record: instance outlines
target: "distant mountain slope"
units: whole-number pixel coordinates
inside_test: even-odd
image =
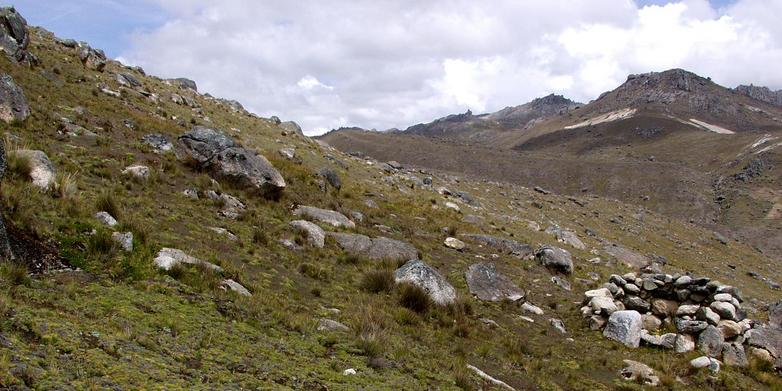
[[[757,86],[751,85],[740,85],[734,89],[740,93],[748,96],[754,99],[768,103],[773,105],[782,107],[782,90],[773,91],[766,87]]]

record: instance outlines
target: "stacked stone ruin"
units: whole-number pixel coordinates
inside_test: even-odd
[[[763,355],[763,347],[751,342],[752,328],[757,326],[753,320],[747,318],[741,304],[743,300],[739,289],[702,277],[696,278],[688,275],[652,274],[641,274],[629,273],[622,276],[612,275],[607,283],[601,288],[585,292],[584,305],[581,309],[582,315],[587,319],[591,330],[602,330],[605,337],[622,343],[629,347],[636,348],[642,344],[683,353],[698,349],[718,367],[721,362],[730,366],[745,366],[749,363],[743,345],[748,345],[752,355]],[[768,357],[772,360],[779,357]]]

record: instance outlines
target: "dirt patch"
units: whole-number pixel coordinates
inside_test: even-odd
[[[5,221],[6,228],[11,248],[18,262],[23,263],[31,273],[42,273],[69,268],[65,260],[61,258],[55,245],[28,232],[15,227],[11,221]]]

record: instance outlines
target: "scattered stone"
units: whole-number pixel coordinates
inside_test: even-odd
[[[212,190],[206,191],[206,196],[210,199],[217,202],[221,207],[220,214],[225,217],[231,219],[237,219],[244,211],[247,207],[237,198],[225,193],[218,194]]]
[[[191,256],[180,250],[171,248],[162,248],[157,254],[154,260],[154,264],[159,268],[166,270],[170,270],[174,267],[181,264],[200,265],[205,266],[206,268],[221,272],[222,268],[218,266]]]
[[[343,371],[343,375],[345,376],[349,376],[356,375],[357,373],[357,371],[353,368],[348,368]]]
[[[460,207],[456,204],[452,202],[445,202],[445,204],[444,204],[446,208],[454,210],[458,212],[459,210],[460,212]]]
[[[481,378],[497,386],[513,391],[515,391],[515,389],[506,383],[500,380],[496,379],[474,366],[467,364],[467,368],[473,371]]]
[[[549,322],[552,327],[560,334],[567,334],[567,332],[563,322],[561,319],[557,319],[553,318],[548,320],[550,321]]]
[[[123,175],[130,175],[134,177],[139,179],[144,180],[148,179],[150,175],[150,171],[149,167],[142,165],[133,165],[125,168],[122,172]]]
[[[556,226],[552,226],[548,228],[547,227],[546,232],[555,236],[558,242],[564,243],[569,245],[577,249],[581,250],[585,250],[586,246],[578,237],[574,232],[567,230],[561,228]]]
[[[416,248],[409,243],[384,237],[370,238],[364,235],[344,233],[329,233],[341,248],[351,254],[355,255],[364,256],[372,260],[381,261],[379,260],[401,261],[414,259],[418,259],[418,252]]]
[[[160,134],[148,134],[143,137],[142,140],[143,143],[150,146],[155,154],[161,154],[173,150],[174,146],[164,135]]]
[[[118,223],[116,219],[107,212],[103,211],[100,211],[95,214],[95,218],[102,223],[107,226],[112,227],[116,226]]]
[[[133,251],[133,236],[132,232],[113,232],[112,237],[113,241],[117,243],[123,251],[128,252]]]
[[[199,199],[198,192],[194,189],[184,189],[182,193],[188,198],[195,200]]]
[[[524,293],[509,279],[497,271],[494,263],[487,262],[473,264],[469,266],[465,274],[468,287],[471,293],[481,300],[488,301],[500,301],[505,300],[516,301],[524,297]]]
[[[16,121],[24,121],[30,116],[30,110],[26,98],[21,88],[16,84],[11,76],[0,72],[0,120],[9,123]],[[0,36],[0,49],[2,46],[2,36]],[[2,30],[2,26],[0,24],[0,34]],[[0,16],[2,13],[2,9],[0,9]]]
[[[449,237],[445,239],[444,244],[447,247],[458,250],[462,250],[466,247],[465,243],[460,240],[456,238],[450,237]]]
[[[340,190],[342,185],[341,180],[338,173],[333,169],[329,167],[324,167],[319,171],[319,175],[325,179],[334,189]]]
[[[290,221],[289,225],[295,230],[301,232],[305,234],[310,245],[317,248],[323,248],[325,245],[325,231],[320,227],[315,224],[308,221],[301,220]]]
[[[473,241],[485,246],[500,250],[518,257],[526,257],[533,254],[533,249],[529,245],[520,243],[516,241],[487,235],[477,234],[466,234],[462,236],[468,240]]]
[[[291,148],[283,148],[278,151],[280,155],[284,157],[289,160],[291,160],[295,159],[296,154],[295,153],[295,149]]]
[[[349,327],[340,322],[325,318],[320,318],[318,321],[317,331],[350,331]]]
[[[232,233],[226,229],[225,228],[217,227],[209,227],[210,230],[218,234],[226,236],[229,240],[235,241],[239,239]]]
[[[447,305],[453,303],[456,299],[456,291],[445,279],[440,273],[423,262],[419,260],[411,260],[395,271],[395,281],[397,284],[402,283],[410,283],[419,287],[425,291],[436,304],[443,305]]]
[[[54,165],[49,159],[45,152],[38,150],[18,150],[13,152],[18,157],[27,158],[30,162],[31,169],[29,176],[32,181],[33,185],[43,190],[48,190],[55,181],[56,175],[56,171]]]
[[[660,382],[659,377],[655,375],[655,373],[653,369],[647,365],[633,360],[623,360],[625,367],[620,370],[620,374],[625,380],[634,382],[642,385],[654,387],[658,386]]]
[[[603,333],[605,337],[622,343],[626,346],[634,348],[638,347],[640,343],[642,324],[642,318],[639,312],[633,310],[615,311],[609,318]]]
[[[552,276],[551,279],[552,283],[567,291],[571,291],[572,288],[570,282],[564,278],[563,278],[559,276]]]
[[[322,222],[336,227],[355,228],[355,223],[339,212],[317,208],[309,206],[299,206],[293,213],[294,215],[303,217],[309,220]]]
[[[566,274],[571,274],[573,271],[573,263],[572,258],[569,252],[563,249],[555,247],[543,247],[536,251],[535,256],[543,265],[552,270]]]
[[[220,288],[224,290],[229,290],[243,296],[252,296],[250,292],[242,285],[232,279],[226,279],[220,282]]]
[[[521,310],[527,313],[529,313],[537,315],[542,315],[545,313],[544,312],[540,307],[536,306],[529,302],[524,302],[521,306]]]
[[[616,244],[612,244],[604,247],[604,251],[629,267],[636,269],[641,269],[651,264],[651,259],[627,248]]]

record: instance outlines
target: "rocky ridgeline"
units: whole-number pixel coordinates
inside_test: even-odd
[[[743,298],[738,288],[702,277],[696,278],[688,275],[655,273],[640,274],[629,273],[622,276],[612,275],[607,283],[601,288],[585,292],[584,306],[580,309],[592,330],[603,330],[604,337],[620,342],[629,347],[634,348],[644,345],[685,353],[697,349],[706,355],[690,362],[695,367],[707,367],[716,372],[722,363],[731,366],[746,367],[749,363],[747,351],[756,358],[774,363],[777,368],[782,368],[782,326],[773,320],[769,325],[764,325],[747,318],[742,306]],[[771,320],[781,315],[770,315]]]

